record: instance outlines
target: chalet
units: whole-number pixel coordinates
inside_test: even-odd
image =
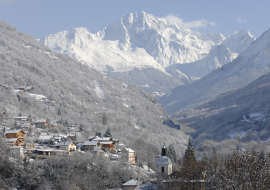
[[[106,150],[113,152],[115,151],[115,147],[112,141],[108,141],[110,142],[100,142],[100,143],[103,149],[104,148]]]
[[[100,143],[97,141],[85,141],[82,146],[81,149],[81,150],[86,151],[91,151],[95,149],[96,148],[100,147]]]
[[[95,148],[95,149],[91,151],[94,153],[103,155],[104,154],[105,154],[106,151],[102,148],[98,147],[100,148]]]
[[[13,120],[18,121],[28,121],[28,117],[24,116],[18,116],[13,118],[15,119]]]
[[[46,149],[35,149],[32,154],[27,155],[31,158],[45,159],[53,155],[57,155],[59,156],[64,155],[68,155],[69,153],[69,151],[61,150],[54,149],[48,148]]]
[[[17,146],[22,146],[24,142],[23,139],[17,138],[6,138],[6,144],[8,147]]]
[[[24,138],[25,132],[22,130],[8,130],[10,131],[6,131],[5,136],[7,138],[17,138],[24,139],[25,137]]]
[[[125,150],[124,148],[121,154],[125,155],[123,156],[126,157],[127,161],[131,164],[136,164],[137,160],[137,156],[136,155],[134,150],[133,152],[133,150],[129,148],[125,148]]]
[[[67,136],[66,134],[67,138],[72,139],[74,141],[76,139],[76,135],[74,134],[67,134]]]
[[[24,91],[29,91],[29,92],[34,90],[35,89],[31,86],[26,86],[28,87],[25,87]]]
[[[48,123],[49,122],[45,119],[39,119],[37,120],[36,120],[35,124],[37,125],[35,126],[42,128],[42,127],[46,127]]]
[[[73,144],[73,142],[62,142],[57,144],[56,143],[55,147],[60,150],[65,150],[71,152],[72,151],[76,151],[76,145]]]

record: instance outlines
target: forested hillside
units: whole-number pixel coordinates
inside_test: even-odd
[[[94,135],[97,130],[103,132],[109,127],[114,137],[121,139],[122,143],[131,146],[136,139],[142,138],[147,142],[152,144],[158,147],[165,142],[169,144],[172,143],[177,147],[177,151],[180,152],[184,150],[184,143],[187,142],[187,136],[180,131],[167,126],[162,123],[170,119],[169,118],[162,106],[157,102],[155,98],[134,85],[125,84],[122,80],[118,79],[114,80],[104,76],[99,72],[71,59],[61,54],[58,54],[33,38],[33,37],[18,31],[13,27],[1,20],[0,21],[0,84],[9,86],[7,87],[0,86],[0,112],[6,112],[9,118],[4,118],[7,126],[12,127],[11,119],[19,114],[27,116],[52,119],[62,121],[62,128],[72,125],[76,125],[77,129],[85,131],[85,137],[80,138],[87,138],[90,134]],[[18,87],[26,85],[33,86],[34,92],[23,94],[14,90]],[[40,94],[46,97],[42,99],[35,98]]]
[[[269,89],[270,74],[269,73],[262,76],[242,89],[240,89],[223,94],[214,100],[188,110],[182,111],[174,115],[176,120],[193,128],[198,131],[191,134],[195,139],[198,144],[207,139],[219,140],[239,138],[244,142],[257,141],[269,141],[270,137],[270,133],[269,129],[270,125],[270,112],[269,108],[270,102],[268,97]]]

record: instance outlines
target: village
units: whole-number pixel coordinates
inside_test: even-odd
[[[66,131],[58,130],[63,121],[51,119],[40,118],[37,116],[33,119],[31,115],[24,116],[20,113],[19,115],[7,118],[12,118],[13,126],[0,125],[0,133],[2,137],[2,142],[4,142],[8,150],[9,156],[16,160],[28,159],[29,163],[38,162],[42,162],[49,158],[58,157],[62,157],[63,158],[88,154],[105,157],[112,162],[124,163],[128,164],[131,170],[135,170],[136,176],[125,182],[122,185],[123,190],[148,189],[159,189],[161,184],[167,186],[171,186],[178,182],[179,172],[173,171],[173,163],[170,157],[167,156],[167,148],[165,144],[161,147],[160,154],[153,157],[155,164],[152,169],[138,161],[140,159],[135,151],[121,143],[121,139],[114,139],[109,128],[108,127],[103,136],[100,131],[93,131],[91,136],[88,136],[87,141],[82,141],[81,138],[84,131],[78,126],[71,124],[68,125]],[[48,102],[46,98],[33,93],[34,89],[32,86],[21,86],[17,88],[6,85],[0,85],[0,87],[13,90],[14,89],[15,93],[20,93],[23,95],[29,95],[37,100],[44,102]],[[205,174],[200,171],[195,181],[192,181],[192,185],[196,184],[201,189],[205,189],[206,185],[205,178]],[[4,111],[0,112],[2,119],[9,114]],[[144,183],[142,182],[147,178],[148,183]],[[184,181],[184,184],[189,184],[189,182]]]

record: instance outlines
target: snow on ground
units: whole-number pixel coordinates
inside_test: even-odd
[[[27,93],[25,94],[30,95],[28,96],[32,97],[36,100],[45,101],[46,100],[46,96],[37,94]]]
[[[95,89],[97,96],[101,99],[106,100],[106,95],[103,90],[102,87],[102,83],[98,81],[94,81],[95,83]]]
[[[139,127],[135,122],[134,124],[134,128],[139,129],[140,129],[140,125]]]

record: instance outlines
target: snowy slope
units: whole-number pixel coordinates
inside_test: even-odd
[[[251,43],[249,47],[242,53],[238,57],[238,58],[216,70],[212,71],[212,72],[201,79],[189,85],[184,86],[180,86],[176,88],[171,91],[166,95],[160,99],[160,103],[162,103],[169,114],[171,114],[189,107],[193,107],[203,102],[216,98],[219,94],[240,88],[244,86],[253,81],[264,74],[269,72],[270,62],[270,30],[268,30],[259,38],[255,41]]]
[[[244,31],[237,31],[230,35],[220,44],[213,46],[208,55],[202,59],[192,63],[186,64],[176,64],[172,66],[166,68],[166,71],[176,77],[173,72],[177,71],[183,73],[187,76],[192,80],[197,80],[208,74],[212,71],[232,61],[249,46],[251,42],[255,41],[255,38],[246,30],[242,30]]]
[[[189,77],[193,80],[198,80],[212,71],[219,68],[227,63],[228,63],[235,59],[238,55],[239,54],[231,52],[229,48],[225,45],[221,44],[222,45],[215,45],[210,51],[208,55],[204,58],[195,62],[187,64],[176,64],[172,66],[166,68],[167,72],[171,73],[173,76],[173,71],[178,71],[185,74],[185,75]]]

